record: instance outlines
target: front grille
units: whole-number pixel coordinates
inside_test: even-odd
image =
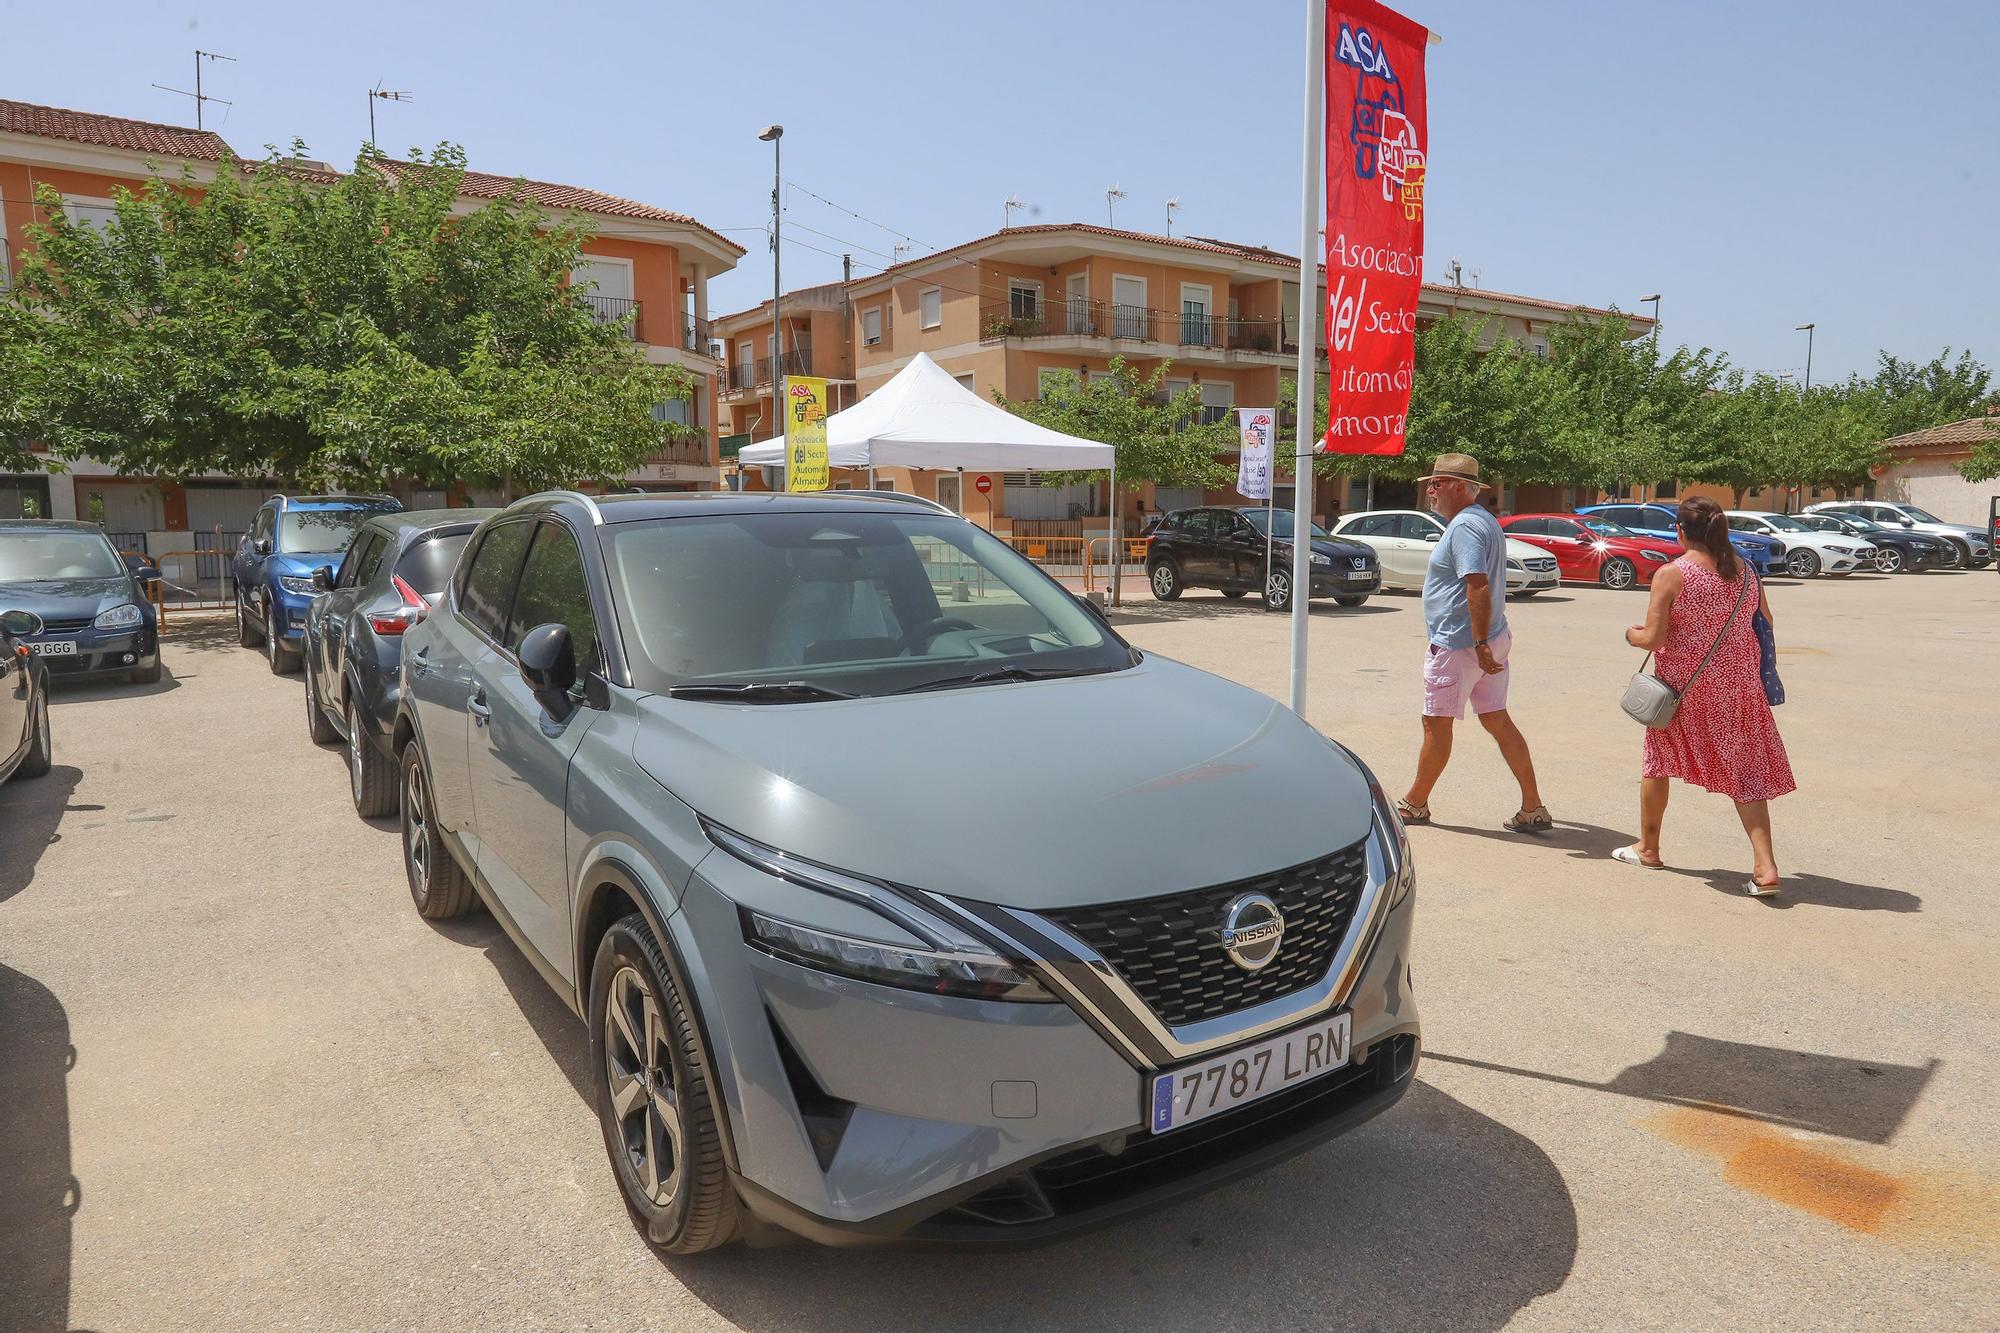
[[[43,617],[44,635],[51,635],[77,632],[91,628],[94,622],[94,617],[87,616],[79,618],[59,618]]]
[[[1363,842],[1326,857],[1273,874],[1173,895],[1047,912],[1047,917],[1096,949],[1164,1023],[1175,1027],[1224,1015],[1310,987],[1324,977],[1353,917],[1367,873]],[[1225,909],[1240,894],[1265,893],[1277,904],[1285,925],[1276,960],[1257,972],[1243,971],[1223,950],[1220,936]]]
[[[1527,569],[1539,572],[1550,571],[1556,569],[1556,561],[1552,558],[1533,558],[1522,561]]]

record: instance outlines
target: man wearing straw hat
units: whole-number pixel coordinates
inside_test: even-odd
[[[1433,509],[1447,520],[1447,526],[1429,560],[1422,598],[1429,642],[1426,664],[1422,743],[1415,780],[1396,808],[1406,823],[1430,823],[1429,795],[1450,760],[1454,722],[1463,717],[1467,702],[1499,747],[1521,790],[1521,807],[1502,826],[1512,832],[1542,832],[1554,825],[1540,797],[1528,745],[1506,711],[1511,635],[1506,617],[1505,536],[1492,513],[1477,502],[1484,489],[1477,460],[1464,453],[1439,455],[1432,473],[1419,479]]]

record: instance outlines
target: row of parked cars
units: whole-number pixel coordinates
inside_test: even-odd
[[[1393,806],[1362,760],[1256,692],[1131,648],[1101,614],[998,539],[925,499],[870,491],[806,496],[718,493],[673,496],[542,494],[494,511],[403,512],[375,497],[276,498],[240,551],[239,635],[282,675],[303,668],[307,736],[344,750],[356,812],[398,819],[403,870],[416,911],[434,921],[485,906],[586,1026],[594,1102],[617,1189],[648,1240],[673,1254],[799,1235],[827,1243],[1033,1241],[1152,1207],[1283,1159],[1386,1110],[1411,1085],[1421,1037],[1408,963],[1415,869]],[[341,523],[349,536],[337,554],[310,549]],[[1174,717],[1134,743],[1132,716]]]
[[[1875,501],[1839,501],[1813,505],[1797,516],[1761,511],[1728,511],[1732,546],[1761,574],[1805,578],[1861,572],[1910,573],[1936,569],[1985,567],[1994,561],[1992,537],[1981,528],[1943,523],[1915,506]],[[1507,539],[1507,593],[1525,598],[1568,581],[1594,582],[1613,589],[1649,587],[1654,574],[1681,554],[1674,507],[1663,504],[1611,503],[1584,507],[1572,513],[1516,514],[1499,520]],[[1188,587],[1215,588],[1231,599],[1261,590],[1266,606],[1281,611],[1292,603],[1293,515],[1258,507],[1204,506],[1170,512],[1147,531],[1146,577],[1155,597],[1173,601]],[[1331,597],[1341,606],[1359,606],[1378,590],[1421,591],[1430,554],[1444,533],[1443,521],[1424,510],[1384,510],[1344,514],[1330,532],[1314,523],[1310,540],[1311,598]]]

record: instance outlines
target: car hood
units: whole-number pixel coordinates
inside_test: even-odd
[[[982,901],[1036,909],[1147,897],[1230,881],[1293,866],[1354,843],[1367,833],[1373,812],[1367,780],[1357,764],[1282,705],[1261,694],[1168,659],[1149,657],[1133,668],[1101,675],[809,704],[736,705],[644,696],[634,761],[697,812],[748,837],[835,868]]]
[[[29,611],[45,619],[74,619],[98,614],[121,604],[142,602],[129,576],[120,575],[54,580],[32,580],[0,584],[0,611],[13,610]]]
[[[1505,541],[1505,555],[1510,560],[1543,559],[1551,558],[1552,553],[1546,549],[1508,535]]]
[[[1322,538],[1311,539],[1311,549],[1314,553],[1326,556],[1337,561],[1346,560],[1356,557],[1367,557],[1372,565],[1377,554],[1371,546],[1355,540],[1342,537]],[[1290,539],[1279,538],[1276,546],[1281,549],[1291,549]]]
[[[267,573],[274,577],[279,575],[309,578],[313,571],[322,566],[329,566],[338,574],[344,558],[344,551],[318,553],[304,552],[285,552],[273,554],[266,562]]]

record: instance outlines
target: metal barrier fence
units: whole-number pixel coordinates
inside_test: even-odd
[[[161,576],[147,586],[163,626],[168,611],[227,609],[233,605],[234,588],[229,571],[231,552],[211,549],[187,549],[160,553],[153,561]]]

